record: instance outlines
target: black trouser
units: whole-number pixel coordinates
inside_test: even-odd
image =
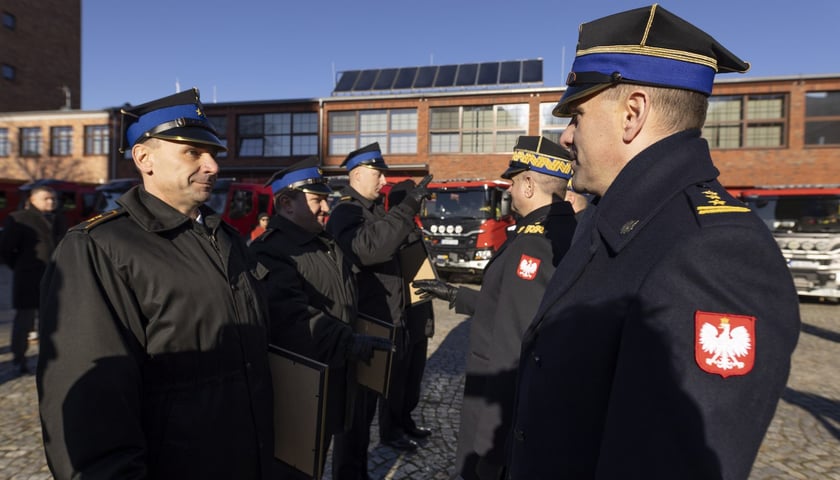
[[[415,427],[411,414],[419,403],[421,395],[421,386],[425,368],[428,344],[428,339],[423,335],[416,336],[417,338],[411,337],[409,341],[401,355],[395,355],[391,373],[391,381],[388,399],[380,399],[379,410],[379,421],[380,437],[382,441],[394,440],[401,437],[405,434],[405,429]]]
[[[370,427],[376,412],[378,394],[364,387],[358,386],[351,428],[346,432],[335,435],[333,439],[333,465],[332,476],[333,480],[367,480],[367,456],[370,439]]]

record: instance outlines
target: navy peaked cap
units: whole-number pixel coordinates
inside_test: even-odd
[[[658,5],[654,5],[618,13],[580,25],[579,36],[575,59],[567,80],[567,89],[552,113],[556,116],[568,116],[570,102],[588,96],[617,83],[628,83],[691,90],[710,96],[715,74],[731,72],[745,73],[751,66],[733,54],[708,34]]]

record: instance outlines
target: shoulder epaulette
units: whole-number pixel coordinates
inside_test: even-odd
[[[695,212],[698,216],[731,213],[743,213],[752,211],[742,203],[734,199],[731,195],[721,188],[716,188],[712,186],[704,184],[699,184],[688,188],[687,192]]]
[[[71,230],[81,230],[88,231],[95,227],[125,214],[125,211],[122,207],[117,209],[111,210],[97,215],[91,218],[86,220],[71,228]]]
[[[544,234],[545,228],[541,221],[538,221],[533,223],[525,225],[519,226],[517,228],[517,234]]]

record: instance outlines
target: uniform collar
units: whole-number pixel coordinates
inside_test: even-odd
[[[342,193],[341,191],[342,196],[349,196],[361,203],[363,207],[369,210],[373,208],[376,204],[378,200],[370,200],[364,197],[357,191],[351,186],[348,185],[343,188]]]
[[[305,230],[290,220],[280,215],[273,215],[269,222],[268,229],[276,230],[281,233],[286,241],[299,245],[303,245],[310,242],[319,236],[319,233],[310,232]]]
[[[137,185],[120,197],[117,201],[141,227],[150,232],[161,232],[175,229],[193,220],[146,191],[142,185]],[[203,205],[199,207],[205,224],[210,230],[215,231],[220,223],[220,217],[211,209]]]
[[[631,160],[618,175],[603,197],[597,201],[599,217],[596,227],[606,243],[613,251],[618,252],[676,195],[692,184],[711,181],[718,177],[720,171],[712,164],[707,142],[699,136],[701,131],[694,129],[680,132],[665,138],[647,148]]]

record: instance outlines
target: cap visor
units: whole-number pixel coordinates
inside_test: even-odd
[[[523,171],[527,170],[527,168],[516,166],[510,166],[506,171],[501,174],[501,178],[509,180],[514,176]]]
[[[597,93],[611,86],[613,84],[605,83],[603,84],[584,84],[567,87],[566,91],[558,103],[552,111],[552,115],[558,117],[566,117],[571,116],[570,103],[577,100]]]
[[[326,183],[311,183],[299,189],[307,193],[320,194],[328,195],[334,192]]]
[[[227,151],[226,147],[220,139],[211,131],[203,128],[195,127],[178,127],[161,132],[153,135],[154,138],[191,143],[196,143],[213,146],[223,151]]]

